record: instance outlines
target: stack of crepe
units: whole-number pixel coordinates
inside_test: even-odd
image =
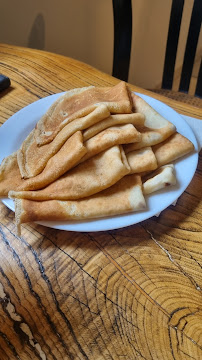
[[[130,91],[124,81],[113,87],[92,87],[72,90],[67,92],[55,102],[38,122],[36,126],[23,142],[19,150],[4,159],[0,167],[0,197],[9,197],[15,200],[15,207],[16,221],[19,232],[21,223],[35,221],[60,221],[77,220],[109,216],[144,210],[146,206],[145,196],[164,187],[175,184],[176,180],[173,161],[192,151],[195,147],[189,140],[177,132],[175,126],[159,114],[141,98]]]

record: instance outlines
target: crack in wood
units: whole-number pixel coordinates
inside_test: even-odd
[[[154,286],[156,286],[155,284],[145,271],[143,267],[137,259],[126,249],[124,247],[116,238],[112,233],[108,232],[108,233],[117,243],[124,251],[124,252],[132,258],[138,265],[141,271],[150,281]]]
[[[103,248],[95,238],[93,238],[93,241],[96,243],[99,248],[103,253],[110,261],[116,268],[124,277],[125,278],[139,290],[153,305],[157,305],[157,306],[165,315],[169,316],[168,312],[163,308],[162,308],[160,304],[159,304],[147,294],[145,290],[141,288],[141,286],[129,275],[124,270],[117,262],[117,261],[113,259],[109,253]],[[91,237],[89,234],[85,236]]]
[[[157,246],[161,248],[162,251],[166,254],[169,259],[173,264],[174,265],[178,268],[183,275],[189,279],[192,284],[197,289],[195,290],[201,291],[201,289],[197,282],[193,279],[193,277],[186,272],[179,263],[175,261],[172,256],[167,249],[166,249],[157,241],[149,230],[146,230],[149,235],[150,235],[151,239],[155,242]]]
[[[20,360],[22,360],[20,356],[19,356],[15,347],[8,338],[5,333],[3,333],[0,329],[0,335],[6,343],[9,348],[15,357],[15,359]]]
[[[13,322],[13,327],[16,333],[20,335],[20,339],[24,342],[29,344],[34,351],[34,353],[36,349],[36,353],[37,357],[43,360],[46,360],[46,356],[42,349],[40,345],[34,338],[32,334],[29,326],[25,321],[23,317],[17,313],[14,305],[13,305],[9,296],[4,290],[2,285],[0,282],[0,301],[4,310]]]
[[[21,261],[19,256],[9,242],[5,236],[3,231],[0,227],[0,233],[2,236],[3,240],[6,245],[8,249],[12,254],[19,267],[22,271],[24,277],[28,285],[30,291],[36,299],[39,305],[39,306],[43,311],[44,315],[46,318],[53,331],[53,333],[57,335],[62,345],[65,349],[67,353],[70,357],[70,359],[73,359],[73,356],[69,351],[64,341],[62,336],[58,332],[55,325],[51,319],[49,314],[48,314],[46,309],[42,302],[40,297],[37,292],[33,289],[32,285],[31,280],[26,270],[26,269]],[[22,241],[22,239],[17,237],[16,235],[13,235],[17,238]],[[10,233],[9,229],[8,230]]]

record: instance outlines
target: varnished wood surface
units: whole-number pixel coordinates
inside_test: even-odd
[[[51,229],[33,223],[22,227],[22,238],[17,238],[13,213],[0,202],[0,359],[52,359],[87,359],[92,360],[107,359],[185,360],[202,359],[202,207],[201,199],[202,185],[202,161],[200,156],[197,170],[191,183],[175,205],[163,211],[158,218],[154,217],[141,223],[127,228],[110,231],[89,233],[68,232]],[[92,85],[114,85],[118,80],[80,62],[61,56],[39,51],[5,45],[0,45],[0,72],[10,77],[12,83],[11,88],[0,94],[0,120],[1,124],[17,111],[30,103],[48,95],[77,87]],[[192,116],[202,118],[202,110],[151,94],[156,98],[162,100],[179,112]],[[131,85],[131,89],[147,94],[151,93]]]

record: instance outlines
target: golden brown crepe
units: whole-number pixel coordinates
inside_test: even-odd
[[[49,159],[43,171],[38,175],[29,179],[24,180],[21,186],[18,187],[18,190],[34,190],[41,189],[53,182],[72,168],[85,156],[87,150],[83,143],[82,132],[78,131],[70,137],[63,145],[60,149],[54,156]]]
[[[78,199],[92,195],[105,189],[111,186],[121,179],[124,176],[131,171],[126,159],[125,154],[120,146],[115,146],[107,150],[80,164],[49,185],[45,189],[34,191],[9,191],[9,197],[16,198],[23,198],[37,200],[44,200],[57,199],[61,200]]]
[[[131,153],[126,154],[127,159],[130,167],[131,169],[131,173],[140,173],[149,171],[153,170],[157,168],[157,161],[153,151],[151,147],[145,147],[145,148],[130,152]]]
[[[0,166],[0,197],[3,198],[8,196],[8,192],[13,189],[17,189],[17,188],[22,182],[22,180],[17,161],[17,152],[15,152],[3,159],[3,160]]]
[[[85,129],[97,122],[109,116],[109,111],[106,105],[99,105],[94,111],[87,115],[82,118],[77,119],[66,125],[57,135],[51,143],[41,146],[37,145],[36,137],[36,133],[35,129],[31,132],[22,144],[20,148],[17,153],[18,163],[20,170],[22,178],[29,178],[37,175],[42,172],[46,165],[48,160],[57,153],[66,140],[71,136],[77,131]]]
[[[135,111],[144,115],[145,117],[145,121],[144,126],[137,126],[137,130],[142,133],[142,140],[138,143],[126,145],[124,149],[126,153],[135,150],[145,147],[154,145],[159,143],[163,141],[177,131],[174,125],[163,117],[158,113],[148,104],[141,98],[137,95],[131,92],[131,98],[132,98]]]
[[[57,153],[51,158],[49,160],[46,166],[42,172],[35,177],[26,180],[22,179],[19,169],[17,161],[17,154],[16,152],[6,158],[2,163],[0,167],[0,197],[7,197],[10,190],[35,190],[40,189],[46,186],[51,183],[62,175],[78,163],[78,162],[85,154],[87,150],[83,144],[82,133],[78,131],[68,139]]]
[[[41,119],[25,140],[18,151],[4,159],[0,167],[0,196],[8,196],[15,199],[16,221],[19,230],[21,223],[33,221],[61,221],[91,219],[99,217],[111,216],[141,210],[146,206],[144,196],[176,182],[173,165],[161,166],[171,162],[192,151],[194,147],[190,141],[176,132],[175,126],[165,119],[138,96],[129,91],[125,83],[121,82],[112,88],[98,88],[92,87],[72,90],[58,99]]]
[[[158,165],[158,167],[169,163],[189,153],[194,150],[194,146],[191,141],[182,135],[178,133],[176,133],[163,142],[159,144],[152,147],[154,153],[156,157]]]
[[[104,103],[108,108],[111,113],[132,113],[132,106],[127,87],[125,82],[121,82],[113,87],[91,87],[82,91],[71,96],[71,91],[62,96],[46,113],[38,122],[36,132],[36,140],[39,145],[45,144],[53,140],[56,135],[62,128],[73,120],[85,116],[94,110],[98,106]]]
[[[102,131],[110,127],[119,125],[128,124],[132,124],[132,125],[141,127],[144,125],[145,117],[143,114],[137,113],[134,113],[130,114],[121,114],[111,115],[107,118],[93,125],[84,131],[83,132],[83,137],[84,141],[85,141],[91,138]]]
[[[144,182],[144,178],[142,179],[143,185],[143,193],[146,195],[150,194],[166,187],[168,187],[176,184],[177,180],[176,179],[174,166],[173,164],[169,164],[161,167],[154,172],[148,176],[146,180]]]
[[[48,201],[35,201],[23,199],[16,199],[15,204],[16,224],[17,222],[18,232],[20,232],[20,224],[35,221],[62,221],[75,220],[90,219],[127,213],[134,211],[139,211],[145,209],[146,205],[142,190],[141,177],[133,174],[124,177],[114,185],[109,188],[87,198],[81,200],[69,201],[50,200]]]
[[[125,144],[133,142],[140,141],[141,137],[141,135],[135,128],[132,124],[126,124],[124,125],[114,126],[106,129],[100,132],[85,142],[84,144],[87,150],[87,152],[85,156],[80,160],[80,163],[101,152],[115,145]]]

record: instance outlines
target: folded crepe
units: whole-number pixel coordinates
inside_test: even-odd
[[[145,122],[143,126],[137,126],[137,130],[141,132],[142,138],[140,142],[132,144],[126,145],[124,148],[125,152],[127,153],[131,151],[145,147],[154,145],[159,143],[163,141],[177,131],[174,125],[158,113],[148,104],[141,98],[137,95],[131,92],[131,97],[133,102],[134,110],[135,111],[144,115],[145,117]]]
[[[152,147],[154,153],[156,157],[158,165],[158,167],[169,163],[189,153],[194,150],[194,146],[191,141],[182,135],[178,133],[173,134],[173,135],[163,142],[159,144]]]
[[[141,135],[135,128],[132,124],[124,124],[126,125],[113,126],[102,131],[97,134],[91,138],[84,142],[85,148],[86,146],[87,151],[86,155],[80,160],[80,163],[105,150],[115,145],[118,145],[125,144],[133,142],[140,141],[141,137]]]
[[[20,191],[21,190],[35,190],[40,189],[46,186],[54,181],[70,169],[75,166],[82,157],[86,154],[87,150],[83,144],[82,132],[78,131],[68,139],[57,153],[53,157],[49,159],[46,166],[42,172],[35,177],[26,180],[22,179],[19,169],[17,159],[17,154],[16,152],[5,158],[0,166],[0,197],[7,197],[10,190]]]
[[[15,152],[10,155],[3,159],[3,160],[0,166],[0,197],[3,198],[8,196],[8,192],[13,189],[17,189],[20,183],[21,185],[22,181],[22,180],[17,161],[17,152]]]
[[[37,130],[33,129],[26,139],[25,139],[17,153],[18,164],[22,178],[30,178],[37,175],[42,172],[50,158],[57,153],[67,139],[71,136],[77,131],[85,129],[97,122],[109,116],[109,111],[106,105],[100,105],[93,111],[89,114],[81,118],[75,120],[66,125],[57,135],[52,142],[42,146],[37,145],[36,135],[36,131]]]
[[[172,185],[175,185],[177,181],[176,178],[174,166],[173,164],[169,164],[161,167],[147,176],[146,179],[142,178],[143,186],[143,193],[146,195],[150,194],[166,187],[168,187]]]
[[[141,177],[133,174],[124,177],[111,187],[87,198],[81,200],[69,201],[50,200],[48,201],[35,201],[23,199],[15,199],[15,210],[16,222],[18,230],[18,235],[20,232],[20,224],[35,221],[60,221],[77,220],[97,218],[122,214],[145,209],[146,205],[142,190]]]
[[[42,145],[52,141],[59,131],[66,125],[75,119],[85,116],[94,110],[98,106],[104,103],[108,108],[111,113],[132,113],[132,106],[128,90],[125,82],[121,82],[113,87],[91,87],[83,92],[81,88],[77,93],[74,89],[73,94],[69,91],[59,99],[52,106],[49,110],[39,121],[36,128],[36,140],[37,144]]]
[[[145,147],[145,148],[133,151],[127,154],[126,155],[129,165],[131,169],[131,173],[141,173],[151,171],[157,168],[157,161],[153,151],[151,147]]]
[[[125,83],[121,82],[113,88],[96,88],[92,87],[72,90],[58,99],[41,119],[23,143],[20,149],[5,159],[0,166],[0,196],[8,196],[15,199],[16,221],[19,230],[21,223],[33,221],[58,221],[78,220],[117,215],[144,209],[145,205],[144,193],[149,194],[166,186],[174,184],[176,180],[173,165],[168,165],[159,169],[160,166],[169,163],[193,150],[194,146],[189,140],[176,132],[175,126],[165,119],[138,96],[129,91]]]
[[[46,187],[44,189],[35,191],[9,191],[9,197],[14,198],[21,198],[37,200],[45,200],[56,199],[60,200],[79,199],[99,192],[111,186],[121,179],[124,176],[130,173],[130,168],[127,162],[123,149],[119,146],[115,146],[107,150],[80,164]]]
[[[129,114],[121,114],[111,115],[107,118],[93,125],[87,129],[83,131],[83,137],[84,141],[85,141],[91,138],[102,131],[110,127],[119,125],[128,124],[132,124],[132,125],[141,127],[144,125],[145,117],[143,114],[137,113],[133,113]]]

